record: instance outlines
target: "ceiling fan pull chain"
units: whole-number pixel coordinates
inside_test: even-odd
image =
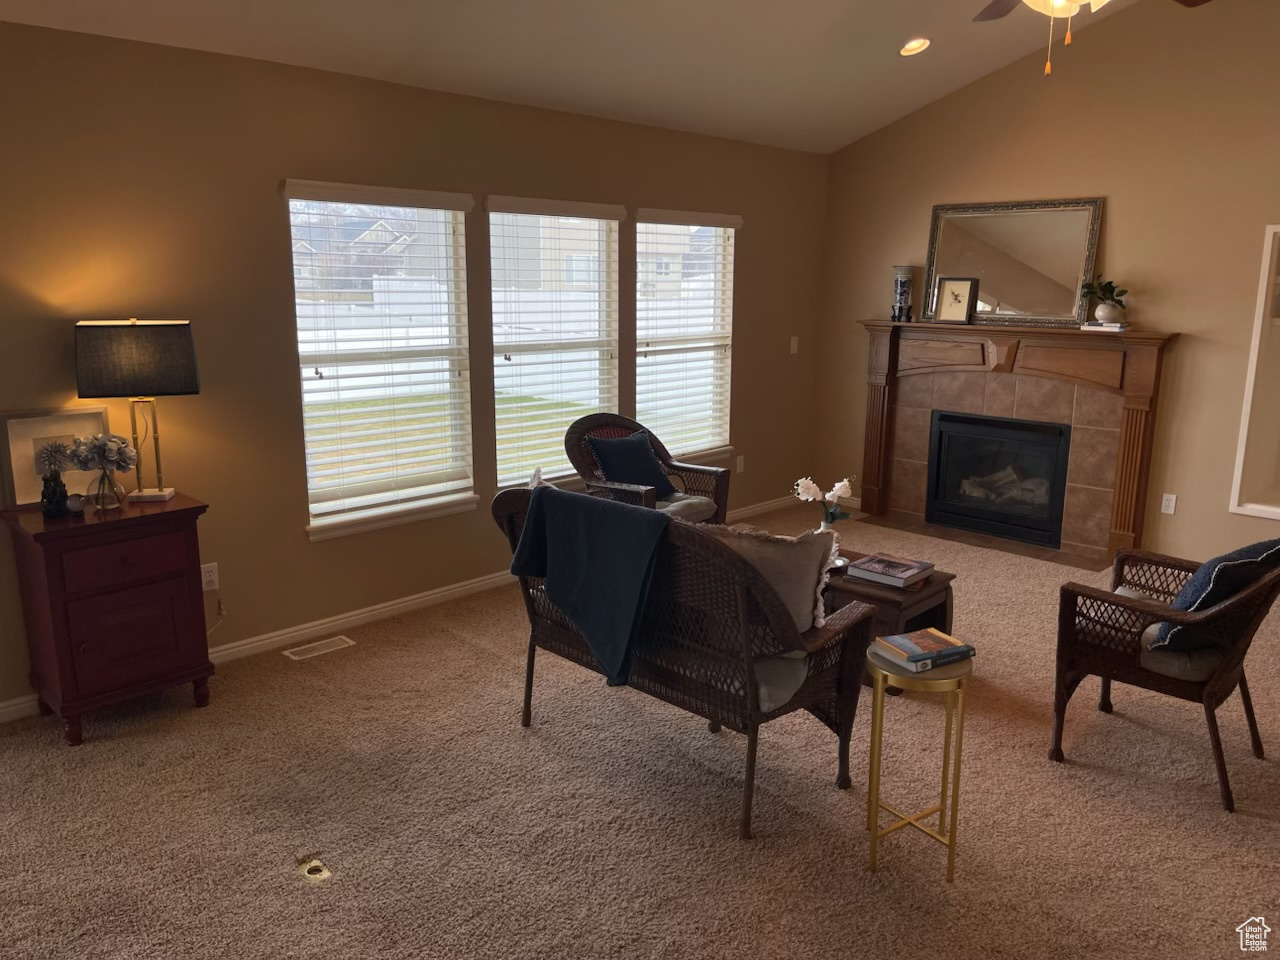
[[[1052,71],[1051,63],[1052,45],[1054,22],[1054,18],[1051,12],[1049,19],[1049,40],[1044,75],[1047,77],[1051,75]]]
[[[1070,46],[1072,42],[1071,24],[1072,20],[1072,14],[1069,12],[1067,29],[1064,42],[1064,46]]]

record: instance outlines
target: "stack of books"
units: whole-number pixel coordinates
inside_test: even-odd
[[[1106,332],[1123,332],[1129,329],[1130,325],[1126,322],[1106,323],[1094,320],[1095,321],[1088,321],[1081,325],[1080,329],[1085,331]]]
[[[882,657],[912,672],[920,672],[969,659],[975,655],[975,649],[934,628],[930,628],[905,634],[876,638],[874,648]]]
[[[907,588],[927,578],[933,572],[934,564],[923,561],[918,561],[886,554],[873,554],[849,562],[845,572],[846,579],[862,580],[899,588]]]

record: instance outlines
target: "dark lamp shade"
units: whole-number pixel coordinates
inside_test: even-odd
[[[99,322],[84,321],[76,323],[75,340],[78,396],[84,398],[147,397],[198,394],[200,387],[191,326],[187,321]]]

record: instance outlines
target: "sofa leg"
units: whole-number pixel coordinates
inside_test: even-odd
[[[713,733],[719,733],[722,728],[720,723],[716,721],[708,721],[708,728],[709,732]]]
[[[846,720],[842,718],[839,723],[838,740],[838,774],[836,785],[838,789],[848,789],[852,786],[849,767],[850,757],[850,744],[853,722],[853,717],[851,716]]]
[[[522,727],[528,728],[531,724],[531,708],[536,646],[531,638],[528,647],[525,686],[521,722]]]
[[[1258,759],[1265,759],[1263,747],[1250,694],[1245,676],[1242,670],[1238,686],[1241,699],[1244,709],[1250,735],[1253,754]]]
[[[1109,714],[1113,712],[1113,705],[1111,699],[1111,678],[1103,677],[1101,683],[1101,693],[1098,708],[1101,712]]]
[[[1060,671],[1057,676],[1054,703],[1054,719],[1051,749],[1049,753],[1049,760],[1060,763],[1064,761],[1064,754],[1062,748],[1062,741],[1066,708],[1075,687]]]
[[[1234,812],[1234,802],[1230,787],[1224,754],[1214,708],[1206,704],[1205,711],[1219,782],[1221,799],[1223,807],[1227,812]]]
[[[754,780],[758,739],[758,726],[752,725],[748,732],[748,741],[740,834],[741,839],[748,840],[752,839],[751,826],[751,814],[754,786]]]

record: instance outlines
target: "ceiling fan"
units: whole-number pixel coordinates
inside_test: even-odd
[[[1093,13],[1106,4],[1110,0],[992,0],[974,19],[974,23],[997,20],[1006,17],[1023,2],[1038,12],[1057,17],[1064,17],[1074,14],[1087,5]],[[1210,0],[1174,0],[1186,7],[1197,7],[1210,2]]]

